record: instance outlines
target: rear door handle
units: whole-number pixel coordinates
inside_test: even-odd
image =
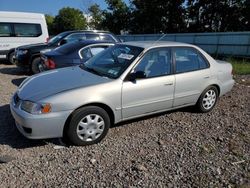
[[[205,77],[203,78],[206,79],[210,78],[211,77],[207,76]]]

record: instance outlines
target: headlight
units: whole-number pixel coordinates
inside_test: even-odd
[[[28,50],[18,50],[17,53],[19,55],[24,55],[28,53]]]
[[[46,114],[51,112],[51,105],[47,103],[46,104],[42,104],[36,103],[29,101],[22,101],[21,105],[21,109],[29,113],[34,114]]]

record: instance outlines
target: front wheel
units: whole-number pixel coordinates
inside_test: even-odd
[[[110,126],[110,120],[109,116],[105,110],[99,107],[93,106],[88,106],[80,109],[79,109],[73,113],[71,120],[68,127],[66,131],[66,135],[69,140],[74,144],[80,146],[95,144],[101,141],[106,135]]]
[[[211,111],[214,107],[218,99],[218,90],[215,86],[211,86],[207,88],[201,95],[198,101],[196,107],[197,105],[198,110],[203,113],[205,113]]]
[[[15,64],[14,57],[14,52],[11,52],[8,56],[8,60],[11,64]]]

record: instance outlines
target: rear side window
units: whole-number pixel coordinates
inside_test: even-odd
[[[7,37],[11,36],[11,25],[7,23],[0,23],[0,37]]]
[[[86,33],[88,34],[84,34],[86,35],[86,39],[89,40],[100,40],[99,34],[92,34]]]
[[[13,25],[14,29],[14,33],[16,37],[37,37],[41,35],[42,35],[41,25],[39,24],[34,24],[18,23],[14,23]]]
[[[68,42],[72,42],[81,40],[85,40],[86,38],[85,34],[83,33],[75,33],[71,34],[66,37],[65,38],[66,41]]]
[[[115,40],[109,35],[100,35],[100,39],[102,40],[111,42],[115,42]]]
[[[175,48],[174,51],[175,63],[175,67],[176,73],[180,73],[193,71],[201,69],[204,69],[208,67],[208,63],[206,61],[197,51],[197,50],[190,48]]]

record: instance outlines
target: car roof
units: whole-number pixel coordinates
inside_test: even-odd
[[[68,54],[78,50],[84,47],[86,47],[93,44],[111,44],[109,45],[115,44],[114,42],[106,41],[90,40],[79,40],[81,41],[76,41],[68,43],[59,47],[54,50],[55,51],[57,51],[61,53]]]
[[[169,41],[132,41],[130,42],[126,42],[122,43],[125,44],[133,46],[141,47],[146,49],[154,47],[161,47],[180,46],[189,47],[193,47],[193,45],[185,43]]]

